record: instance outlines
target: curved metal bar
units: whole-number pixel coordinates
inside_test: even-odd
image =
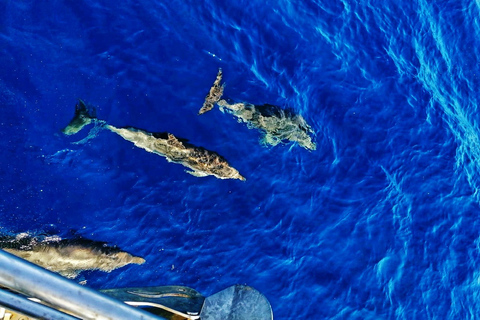
[[[0,305],[7,308],[17,312],[23,313],[24,315],[31,316],[39,317],[43,319],[60,320],[79,320],[79,318],[72,316],[30,300],[19,295],[5,290],[0,290]]]

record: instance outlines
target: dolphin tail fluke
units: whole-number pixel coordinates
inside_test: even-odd
[[[224,84],[221,84],[223,73],[221,68],[220,68],[217,75],[216,79],[208,94],[205,99],[204,103],[198,114],[200,115],[213,109],[215,104],[220,100],[223,94],[224,88]]]
[[[79,101],[76,105],[74,117],[66,127],[61,131],[67,135],[72,135],[78,133],[85,126],[91,123],[96,119],[96,111],[94,107],[87,106],[80,98]]]

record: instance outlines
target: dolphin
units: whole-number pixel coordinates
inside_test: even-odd
[[[126,140],[132,142],[136,146],[149,152],[157,154],[164,157],[170,162],[181,164],[191,170],[186,172],[197,177],[202,177],[211,175],[221,179],[238,179],[244,181],[245,179],[236,169],[230,166],[226,159],[215,152],[190,144],[187,139],[178,138],[170,132],[150,132],[133,127],[125,127],[119,128],[109,124],[102,120],[98,120],[91,112],[85,103],[80,99],[76,109],[74,117],[70,123],[63,131],[66,134],[73,134],[79,131],[85,126],[93,122],[98,123],[104,128],[112,132],[117,134]]]
[[[301,115],[297,115],[290,111],[271,104],[255,105],[248,103],[235,103],[231,104],[222,98],[217,104],[222,112],[226,111],[236,116],[239,122],[244,122],[251,128],[257,128],[263,132],[262,143],[275,146],[285,141],[289,141],[296,142],[305,149],[312,150],[316,150],[316,145],[309,134],[314,132]]]
[[[140,257],[134,256],[114,246],[109,246],[103,242],[95,241],[84,238],[62,239],[57,236],[41,237],[31,236],[26,233],[22,233],[15,236],[6,236],[4,235],[0,237],[0,248],[8,252],[31,262],[51,271],[58,273],[68,278],[76,278],[82,271],[89,270],[97,270],[108,272],[130,264],[142,264],[146,261]]]
[[[106,125],[107,129],[119,135],[126,140],[132,142],[138,147],[150,152],[163,156],[170,162],[178,163],[192,170],[186,172],[198,177],[202,177],[212,175],[220,179],[238,179],[244,181],[245,179],[235,168],[231,167],[225,159],[215,152],[206,149],[202,147],[198,147],[191,144],[185,139],[181,139],[168,132],[152,133],[132,127],[118,128],[110,125]]]
[[[223,94],[224,88],[224,84],[220,86],[220,83],[222,79],[223,73],[221,68],[220,68],[217,75],[216,79],[214,83],[206,97],[203,105],[198,114],[200,115],[204,113],[213,109],[215,104],[220,100]]]
[[[312,150],[316,150],[316,145],[312,140],[310,135],[314,132],[302,116],[291,111],[271,104],[255,105],[248,103],[230,103],[226,100],[221,98],[223,94],[223,87],[220,83],[223,75],[220,69],[215,82],[205,100],[205,102],[199,112],[200,115],[212,109],[216,103],[222,112],[226,111],[232,114],[241,122],[246,123],[249,128],[255,128],[261,131],[263,135],[261,139],[262,144],[275,146],[283,142],[296,142],[305,149]]]

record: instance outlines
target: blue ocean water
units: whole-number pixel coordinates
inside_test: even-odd
[[[221,2],[213,0],[197,1],[5,1],[0,1],[0,65],[1,227],[3,232],[52,232],[66,237],[73,232],[88,238],[107,242],[146,259],[146,264],[123,267],[110,273],[85,272],[82,276],[92,288],[184,284],[208,296],[236,283],[251,285],[263,293],[272,305],[275,319],[478,319],[480,315],[480,228],[478,219],[480,195],[480,144],[477,88],[479,84],[480,2],[470,0],[430,1],[353,1],[299,0]],[[88,129],[66,138],[60,131],[70,122],[78,98],[97,106],[97,116],[116,126],[133,126],[151,131],[168,131],[224,156],[247,180],[220,180],[213,177],[198,178],[185,173],[185,168],[138,148],[110,132],[102,131],[87,141]],[[260,133],[217,109],[199,117],[197,113],[219,69],[223,68],[226,97],[257,104],[271,103],[300,113],[316,132],[317,151],[308,151],[292,143],[266,148],[259,143]]]

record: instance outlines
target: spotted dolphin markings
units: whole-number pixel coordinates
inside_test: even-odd
[[[63,131],[67,136],[78,132],[85,126],[91,123],[94,123],[112,132],[117,134],[134,145],[147,151],[164,157],[170,162],[181,164],[191,170],[186,172],[197,177],[212,176],[221,179],[236,179],[244,181],[245,179],[236,169],[229,165],[226,159],[221,156],[217,153],[194,145],[188,142],[188,140],[176,137],[174,134],[166,132],[149,132],[145,130],[133,127],[127,127],[119,128],[106,123],[106,121],[97,119],[91,110],[95,110],[89,107],[80,99],[76,106],[74,117]]]
[[[262,136],[261,140],[262,144],[274,146],[284,142],[295,142],[304,148],[310,150],[316,150],[316,145],[312,140],[313,131],[302,116],[294,113],[293,111],[269,104],[259,105],[255,105],[248,103],[231,103],[222,98],[224,86],[221,82],[223,74],[220,68],[216,79],[207,96],[204,104],[200,110],[199,115],[209,111],[213,109],[215,104],[219,106],[220,111],[229,113],[235,116],[239,122],[245,122],[249,128],[254,128],[262,132]]]

